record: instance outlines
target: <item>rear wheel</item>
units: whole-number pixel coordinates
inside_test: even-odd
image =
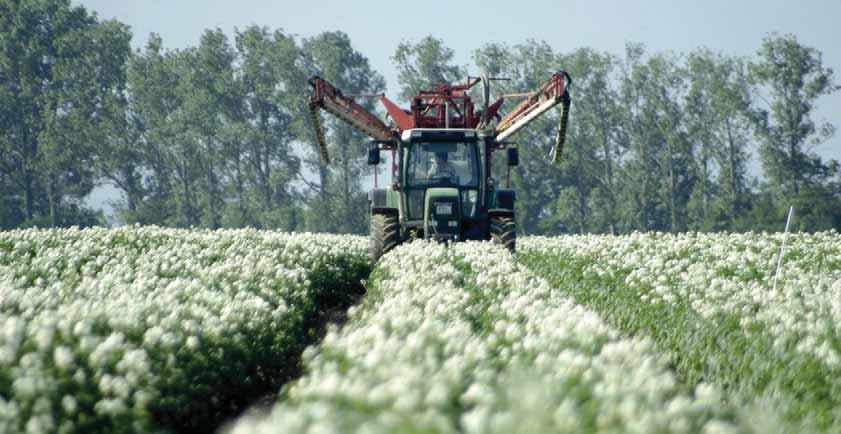
[[[373,264],[384,254],[399,244],[400,237],[399,232],[399,223],[397,215],[376,214],[372,214],[370,222],[370,259]]]
[[[491,239],[493,243],[502,245],[512,253],[515,253],[516,235],[516,228],[514,218],[506,216],[490,216],[490,231]]]

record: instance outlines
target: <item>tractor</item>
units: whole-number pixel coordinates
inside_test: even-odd
[[[516,242],[516,227],[514,211],[515,191],[510,189],[510,169],[519,162],[518,147],[507,139],[533,120],[560,103],[562,109],[555,142],[548,157],[557,162],[562,153],[570,104],[569,87],[572,81],[565,71],[554,74],[534,92],[502,95],[490,103],[490,82],[504,78],[468,77],[465,84],[436,84],[432,90],[422,90],[412,99],[409,111],[402,109],[384,95],[346,95],[322,78],[315,76],[308,79],[313,91],[309,107],[322,160],[328,165],[330,161],[318,110],[323,110],[342,120],[370,137],[367,159],[370,165],[382,164],[381,152],[391,152],[391,184],[381,188],[378,184],[376,166],[374,172],[374,187],[368,194],[370,217],[370,258],[374,263],[386,252],[405,241],[413,239],[430,239],[445,242],[469,240],[491,240],[514,252]],[[501,151],[506,151],[508,173],[504,189],[492,175],[492,155]],[[388,124],[354,100],[361,97],[378,97],[388,115]],[[521,98],[520,102],[506,115],[501,114],[502,103],[508,98]],[[469,90],[482,83],[482,104],[476,108]]]

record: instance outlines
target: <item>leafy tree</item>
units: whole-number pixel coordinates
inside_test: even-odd
[[[128,150],[114,153],[114,162],[109,164],[119,170],[108,170],[106,176],[122,189],[128,200],[128,207],[123,213],[123,219],[129,223],[159,224],[184,226],[195,223],[196,219],[190,191],[191,177],[187,174],[184,165],[175,160],[176,144],[183,129],[175,123],[176,114],[182,103],[176,89],[180,80],[175,53],[164,51],[160,37],[152,33],[145,48],[135,53],[128,64],[129,104],[121,142]],[[123,147],[117,146],[116,151]]]
[[[433,85],[441,83],[456,83],[465,79],[466,74],[463,68],[452,64],[454,53],[452,49],[446,47],[442,40],[435,38],[430,35],[415,44],[403,41],[398,46],[392,59],[398,71],[398,81],[400,85],[399,97],[404,101],[410,101],[421,89],[430,89]]]
[[[224,184],[225,157],[229,155],[222,137],[222,132],[233,126],[231,122],[235,91],[233,64],[235,55],[224,33],[219,29],[205,31],[201,38],[199,47],[182,51],[179,64],[182,78],[179,83],[178,91],[181,95],[183,106],[178,120],[186,127],[186,136],[179,144],[180,158],[193,163],[196,170],[201,204],[202,226],[216,228],[221,227],[225,200]]]
[[[570,136],[568,149],[562,170],[574,185],[578,203],[566,208],[578,211],[578,231],[616,233],[618,218],[616,211],[619,186],[622,172],[621,162],[624,152],[619,140],[621,116],[617,90],[611,81],[614,77],[617,61],[613,56],[583,47],[566,57],[562,63],[575,78],[572,90],[575,97],[571,112]],[[576,168],[571,172],[567,171],[570,166]]]
[[[685,101],[688,135],[695,148],[695,169],[698,176],[698,181],[689,204],[690,221],[689,226],[694,229],[702,229],[707,227],[713,219],[712,208],[715,195],[713,177],[716,150],[722,145],[716,132],[719,125],[729,115],[719,110],[715,103],[717,87],[723,85],[718,81],[722,78],[717,68],[717,60],[709,50],[700,50],[689,54],[686,73],[689,86]]]
[[[658,164],[662,178],[665,182],[660,189],[661,201],[668,211],[668,220],[667,227],[674,232],[686,230],[686,209],[697,178],[694,165],[695,157],[686,129],[684,118],[684,108],[681,103],[681,98],[685,89],[685,72],[676,59],[666,54],[658,54],[651,57],[647,63],[647,80],[643,85],[649,105],[653,110],[651,119],[663,141],[663,151],[659,157]]]
[[[833,69],[823,67],[820,51],[803,45],[793,36],[772,34],[765,38],[758,52],[758,61],[750,65],[751,77],[759,87],[759,95],[767,95],[768,107],[756,111],[755,125],[761,142],[760,158],[768,183],[766,187],[772,191],[778,203],[777,217],[782,217],[787,209],[786,204],[793,203],[801,210],[800,221],[801,226],[812,230],[831,227],[839,221],[839,197],[827,183],[838,173],[838,163],[834,161],[827,163],[813,152],[813,147],[832,136],[835,127],[830,124],[816,125],[811,116],[818,98],[840,89],[834,82]],[[828,207],[815,207],[816,203],[833,204]]]
[[[620,194],[624,205],[620,211],[621,230],[625,232],[636,230],[644,231],[665,228],[663,206],[657,193],[662,179],[662,175],[659,158],[663,153],[663,145],[665,141],[656,123],[657,118],[656,111],[647,99],[648,90],[641,86],[648,78],[648,67],[643,63],[644,47],[636,44],[628,44],[622,66],[622,72],[620,80],[620,102],[625,107],[623,119],[622,146],[628,149],[628,158],[624,165],[627,181],[622,187]]]
[[[152,35],[145,47],[131,55],[128,27],[115,21],[102,21],[66,0],[0,0],[0,228],[97,224],[103,217],[82,207],[82,199],[103,179],[123,191],[122,220],[179,226],[279,228],[364,234],[367,224],[364,189],[366,137],[332,116],[322,116],[334,164],[327,166],[319,159],[309,118],[307,76],[317,73],[348,94],[380,94],[386,83],[343,32],[326,32],[300,42],[282,32],[254,26],[238,31],[232,44],[220,29],[205,30],[198,47],[166,51],[159,36]],[[532,91],[561,67],[575,78],[567,146],[560,166],[546,159],[554,140],[560,114],[554,109],[511,138],[521,144],[521,165],[512,169],[511,182],[518,192],[518,227],[522,233],[593,232],[621,233],[636,230],[777,230],[790,203],[796,207],[798,230],[841,228],[841,163],[820,159],[813,148],[833,136],[835,126],[813,122],[812,113],[820,97],[838,90],[832,69],[824,67],[819,50],[801,45],[793,35],[766,37],[754,62],[699,49],[681,57],[668,53],[647,54],[641,45],[629,44],[622,59],[587,48],[561,54],[544,42],[528,41],[518,45],[487,44],[472,54],[478,71],[510,80],[493,82],[495,94]],[[453,63],[454,52],[430,35],[416,43],[400,42],[392,59],[399,73],[400,98],[406,100],[437,83],[462,82],[467,69]],[[748,176],[749,144],[758,143],[763,181]],[[506,165],[497,157],[492,167],[493,179],[502,186]],[[518,100],[512,96],[501,111],[510,110]],[[376,101],[359,99],[371,111]]]
[[[314,185],[317,195],[309,202],[308,228],[345,233],[364,233],[367,229],[367,213],[366,196],[359,181],[365,169],[364,158],[367,147],[367,138],[343,122],[325,117],[328,128],[328,152],[332,155],[333,165],[329,167],[317,156],[304,161],[318,173],[318,184]],[[367,58],[352,47],[349,37],[344,32],[326,32],[304,41],[303,49],[312,72],[327,80],[347,94],[370,94],[381,93],[386,86],[382,76],[371,68]],[[359,101],[368,109],[373,111],[373,100]]]
[[[749,195],[747,169],[748,154],[746,150],[749,140],[750,96],[744,63],[741,59],[726,57],[702,48],[689,54],[687,64],[689,87],[685,100],[685,109],[688,133],[695,150],[695,164],[698,181],[688,208],[691,230],[719,230],[739,227],[738,221],[748,204]]]
[[[185,226],[227,227],[252,226],[291,229],[296,227],[296,205],[291,183],[299,173],[299,161],[290,151],[289,144],[296,136],[293,119],[303,98],[300,83],[304,81],[304,74],[298,63],[300,55],[294,40],[278,31],[271,34],[264,28],[250,27],[236,34],[235,48],[230,45],[226,36],[218,29],[205,32],[199,47],[183,50],[164,51],[159,37],[153,34],[145,50],[134,55],[129,69],[131,86],[128,131],[135,132],[140,165],[135,175],[143,174],[141,207],[134,212],[128,207],[129,220]]]
[[[0,4],[0,86],[3,90],[0,136],[0,171],[23,192],[23,211],[27,220],[46,215],[53,226],[90,222],[87,218],[77,219],[80,200],[94,187],[95,176],[93,158],[98,148],[106,142],[106,123],[115,117],[114,110],[120,110],[125,82],[124,67],[130,52],[128,27],[115,21],[99,21],[82,7],[72,6],[68,0],[28,1],[2,0]]]
[[[259,210],[248,221],[253,225],[291,230],[296,227],[296,205],[291,185],[300,173],[300,161],[292,152],[290,144],[296,137],[293,121],[305,113],[297,108],[303,104],[302,84],[306,78],[304,72],[298,64],[301,54],[295,40],[279,31],[270,32],[265,28],[252,26],[236,34],[236,46],[240,65],[238,74],[242,99],[238,116],[239,128],[232,140],[234,144],[239,136],[243,142],[236,150],[241,155],[242,161],[234,155],[238,202],[242,203],[250,198]],[[252,191],[243,193],[242,173]]]

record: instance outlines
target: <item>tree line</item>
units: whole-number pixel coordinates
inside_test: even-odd
[[[344,32],[326,32],[304,39],[258,25],[235,31],[232,39],[219,29],[206,30],[195,48],[167,49],[159,36],[152,34],[143,48],[132,51],[130,28],[115,20],[104,20],[67,0],[0,0],[0,228],[104,224],[102,215],[84,206],[84,199],[98,184],[109,183],[121,191],[117,214],[121,222],[186,227],[254,227],[294,231],[367,232],[366,178],[373,170],[365,164],[366,138],[347,126],[323,115],[332,162],[328,167],[319,159],[308,107],[308,76],[320,75],[351,95],[384,93],[385,81]],[[686,54],[647,51],[641,44],[628,44],[621,56],[588,48],[561,53],[545,42],[529,41],[514,45],[487,42],[472,53],[472,65],[458,65],[444,41],[431,37],[398,44],[391,59],[398,73],[399,94],[404,103],[418,90],[439,82],[459,82],[479,72],[510,79],[496,82],[498,94],[533,90],[560,68],[574,77],[568,138],[560,166],[546,158],[555,139],[559,113],[547,114],[515,137],[521,148],[520,164],[511,171],[511,184],[517,191],[518,226],[522,233],[667,231],[778,230],[790,204],[796,208],[796,230],[841,229],[841,182],[838,161],[820,159],[813,148],[833,135],[834,125],[817,123],[812,117],[819,98],[838,90],[832,70],[822,64],[820,51],[801,44],[793,35],[768,35],[752,58],[733,57],[701,48]],[[376,111],[373,99],[359,101]],[[756,160],[762,173],[751,173]],[[495,173],[505,174],[501,160]]]

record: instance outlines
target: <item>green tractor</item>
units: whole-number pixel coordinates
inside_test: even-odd
[[[467,84],[457,85],[440,84],[433,90],[419,92],[412,100],[411,110],[402,110],[383,95],[378,95],[394,125],[390,127],[319,76],[309,79],[314,91],[310,106],[313,122],[324,162],[330,163],[317,110],[323,109],[372,137],[368,153],[368,164],[380,165],[382,151],[390,152],[392,183],[383,188],[369,190],[371,258],[374,263],[385,253],[406,240],[427,239],[448,242],[468,240],[491,240],[514,252],[516,243],[516,227],[514,209],[516,196],[513,190],[499,186],[491,174],[493,152],[506,151],[508,170],[518,164],[518,147],[505,139],[556,105],[561,104],[562,108],[556,141],[549,158],[559,161],[563,145],[570,103],[568,89],[571,79],[564,71],[555,74],[536,92],[514,95],[525,98],[505,117],[497,116],[505,96],[489,103],[489,77],[468,78]],[[481,82],[484,86],[484,104],[477,111],[467,90]]]

